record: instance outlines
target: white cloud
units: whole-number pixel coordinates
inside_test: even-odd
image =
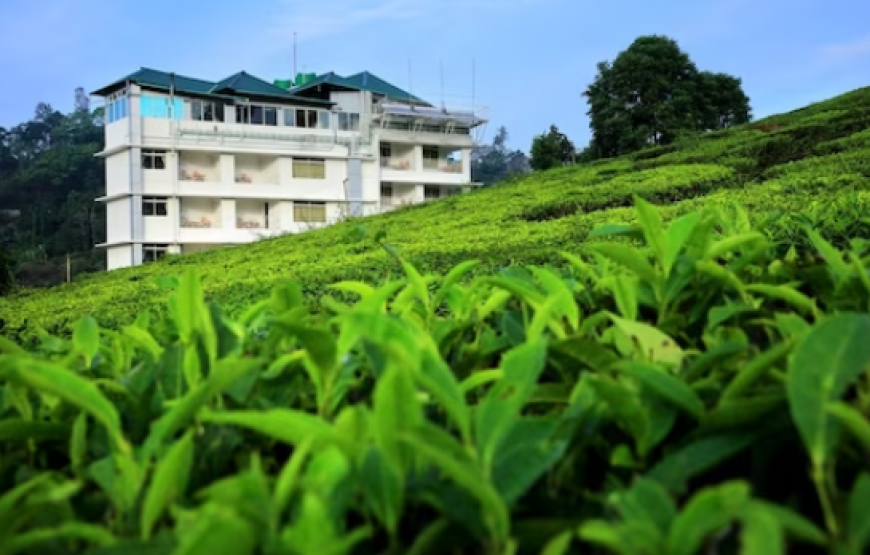
[[[870,35],[846,42],[826,45],[820,49],[820,56],[822,60],[830,63],[853,60],[870,54]]]

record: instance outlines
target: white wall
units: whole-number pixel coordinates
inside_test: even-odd
[[[121,246],[109,247],[106,252],[107,260],[107,269],[110,270],[130,266],[132,262],[132,245],[123,245]]]
[[[129,167],[130,155],[130,151],[127,150],[107,156],[105,160],[106,182],[106,195],[112,195],[130,192],[131,187],[130,182],[130,172]]]
[[[167,216],[141,216],[143,223],[143,241],[147,243],[171,243],[175,242],[175,231],[178,227],[180,220],[177,199],[168,199],[167,204]]]
[[[131,241],[131,197],[122,198],[111,200],[106,203],[107,225],[107,242]]]
[[[359,113],[363,112],[362,95],[360,92],[332,92],[330,95],[330,99],[334,102],[345,112],[350,112]]]

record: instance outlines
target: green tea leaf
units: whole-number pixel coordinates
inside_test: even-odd
[[[85,365],[89,367],[94,357],[98,353],[100,346],[99,328],[95,320],[90,316],[85,316],[78,321],[73,332],[73,346],[78,353],[84,356],[85,360]]]
[[[626,245],[614,243],[596,243],[587,245],[587,248],[627,268],[639,278],[651,284],[656,283],[659,277],[655,269],[649,262],[646,257],[642,255],[640,251],[633,247]]]
[[[309,438],[328,441],[338,438],[329,424],[318,416],[299,411],[284,409],[271,409],[267,411],[232,411],[222,412],[204,411],[200,415],[201,421],[217,424],[225,424],[247,428],[278,441],[292,445],[298,445]]]
[[[673,339],[656,328],[641,322],[635,322],[611,315],[611,319],[619,330],[631,341],[642,354],[652,362],[658,362],[671,365],[681,365],[684,355],[682,349]]]
[[[701,212],[693,212],[682,216],[670,223],[666,233],[664,255],[662,262],[665,275],[669,275],[678,257],[684,246],[695,230],[701,219]]]
[[[827,404],[827,412],[837,420],[844,428],[848,429],[859,442],[869,457],[870,455],[870,422],[864,415],[848,404],[841,402]]]
[[[870,475],[865,472],[860,474],[855,482],[848,501],[848,508],[847,531],[849,543],[857,553],[865,553],[870,544],[870,505],[868,501],[870,497]]]
[[[663,226],[661,216],[657,208],[640,196],[635,194],[633,197],[636,212],[638,216],[638,221],[642,227],[647,244],[651,247],[657,258],[664,268],[667,255],[667,245]]]
[[[193,462],[194,453],[193,436],[194,432],[190,431],[172,445],[164,457],[159,460],[156,466],[152,480],[144,498],[140,520],[141,538],[146,540],[150,538],[154,527],[166,509],[175,501],[181,498],[186,490]]]
[[[669,374],[664,370],[652,364],[636,361],[626,361],[615,365],[616,369],[633,377],[661,397],[700,420],[704,412],[704,407],[703,403],[694,390],[687,385],[681,380]]]
[[[839,399],[851,383],[867,369],[870,359],[870,316],[855,314],[842,314],[828,318],[816,326],[812,330],[796,348],[789,362],[788,379],[786,385],[793,420],[799,431],[815,467],[819,468],[824,464],[832,446],[834,429],[826,409],[829,403]]]
[[[46,361],[23,358],[16,360],[15,379],[29,387],[60,398],[88,413],[104,426],[113,439],[115,447],[124,452],[129,452],[129,446],[124,438],[120,424],[120,418],[115,407],[100,391],[93,383],[62,367]]]
[[[231,508],[215,504],[208,504],[197,513],[196,518],[190,529],[186,530],[180,541],[179,545],[172,555],[213,555],[219,553],[223,555],[254,555],[258,543],[257,533],[252,526]]]
[[[698,553],[704,539],[736,519],[743,513],[750,500],[748,486],[742,482],[730,482],[718,486],[705,488],[693,496],[673,522],[667,540],[667,553],[674,555],[694,555]]]
[[[741,541],[742,546],[741,555],[781,555],[785,553],[785,543],[782,529],[776,517],[769,512],[763,504],[749,503],[745,508],[742,516]]]

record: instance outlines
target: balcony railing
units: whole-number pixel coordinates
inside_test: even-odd
[[[274,227],[274,222],[269,222],[273,224],[272,226],[268,226],[264,220],[250,217],[241,216],[237,217],[236,224],[236,229],[267,229],[270,227]]]
[[[411,160],[405,158],[389,157],[381,157],[381,166],[386,169],[397,170],[401,170],[408,171],[413,169]]]
[[[179,180],[184,181],[195,181],[199,182],[210,181],[220,181],[217,171],[200,169],[179,169]]]
[[[181,228],[216,228],[220,227],[220,222],[217,218],[206,216],[197,217],[182,215],[181,218]]]
[[[427,171],[437,171],[447,173],[462,173],[462,169],[461,162],[457,162],[450,160],[429,158],[423,160],[423,169]]]

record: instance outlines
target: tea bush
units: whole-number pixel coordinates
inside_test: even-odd
[[[89,316],[76,320],[70,337],[42,334],[30,350],[0,338],[0,555],[82,553],[89,555],[152,554],[531,554],[608,553],[632,555],[833,553],[859,555],[870,549],[870,304],[870,242],[830,236],[830,217],[859,219],[854,200],[866,201],[867,191],[853,189],[849,202],[832,200],[803,220],[757,219],[744,206],[771,206],[785,186],[771,182],[743,190],[726,190],[662,210],[637,196],[631,217],[598,221],[583,245],[544,264],[483,270],[483,261],[466,260],[443,273],[422,272],[386,242],[377,246],[398,270],[381,283],[345,280],[326,285],[316,311],[307,305],[301,282],[288,281],[230,314],[206,298],[194,271],[159,283],[162,312],[142,312],[128,325],[108,329]],[[790,192],[806,203],[824,187],[802,196],[797,186]]]

